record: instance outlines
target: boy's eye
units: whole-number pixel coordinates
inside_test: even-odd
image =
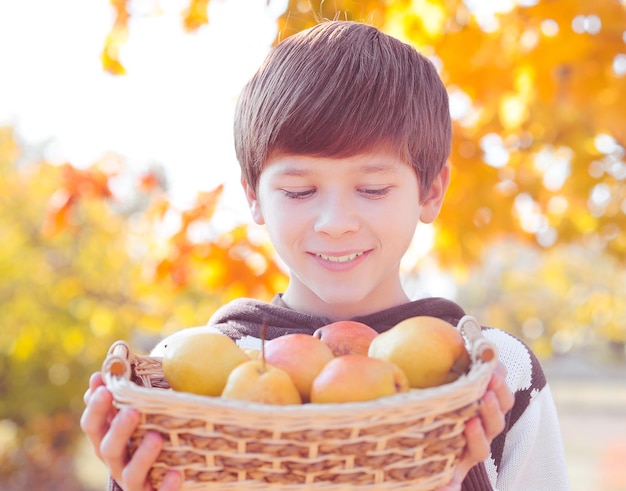
[[[282,190],[285,196],[290,199],[304,199],[310,197],[316,191],[313,189],[309,189],[298,191],[292,191],[285,189]]]
[[[385,187],[383,188],[363,188],[359,190],[361,194],[369,198],[380,198],[386,195],[391,191],[391,187]]]

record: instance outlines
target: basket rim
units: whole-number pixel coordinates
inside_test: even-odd
[[[256,414],[261,413],[271,414],[310,413],[326,412],[335,414],[339,412],[351,412],[369,409],[374,411],[391,409],[395,406],[425,401],[455,393],[458,389],[479,381],[490,375],[493,369],[494,362],[488,362],[460,377],[455,381],[441,386],[422,389],[411,389],[407,392],[395,394],[368,401],[333,403],[312,403],[289,405],[275,405],[249,401],[243,401],[224,398],[220,396],[208,396],[179,391],[140,386],[127,379],[105,372],[104,377],[107,387],[114,392],[129,392],[138,396],[155,395],[155,390],[159,390],[159,397],[166,398],[172,402],[180,402],[189,403],[212,409],[220,408],[227,409],[234,409]]]
[[[429,414],[428,404],[432,406],[431,413],[436,415],[441,409],[438,404],[432,404],[433,399],[443,399],[450,409],[457,409],[476,401],[481,397],[498,362],[495,345],[483,336],[480,325],[472,316],[466,315],[459,322],[457,327],[465,336],[473,362],[468,373],[460,376],[457,380],[440,386],[421,389],[411,389],[407,392],[391,395],[368,401],[333,403],[311,403],[292,405],[275,405],[194,394],[185,392],[141,386],[130,380],[132,359],[149,362],[160,363],[161,358],[134,354],[126,341],[116,341],[111,347],[102,368],[105,384],[119,403],[124,399],[138,405],[143,400],[154,398],[157,390],[160,402],[201,409],[235,412],[252,417],[281,416],[290,418],[297,417],[309,417],[313,415],[329,415],[364,414],[388,412],[400,406],[413,405],[419,408],[422,414]],[[491,350],[487,359],[481,355]],[[463,398],[458,396],[458,392],[464,392]]]

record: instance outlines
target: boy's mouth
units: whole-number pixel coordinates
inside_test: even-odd
[[[337,256],[331,256],[319,253],[318,252],[317,257],[330,262],[342,263],[351,261],[364,254],[361,252],[356,252],[354,253],[345,255]]]

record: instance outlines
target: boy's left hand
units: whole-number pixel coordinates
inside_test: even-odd
[[[464,433],[467,441],[467,446],[457,467],[452,482],[436,491],[460,491],[462,483],[470,469],[475,465],[485,460],[490,454],[490,445],[493,439],[505,429],[505,415],[514,405],[514,396],[505,382],[507,372],[505,366],[499,362],[491,378],[486,391],[480,401],[478,415],[467,422]]]

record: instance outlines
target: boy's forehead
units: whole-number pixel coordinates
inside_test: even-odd
[[[397,156],[387,152],[369,152],[362,154],[345,157],[325,157],[294,155],[283,155],[269,159],[263,167],[262,172],[270,170],[272,174],[276,174],[288,176],[306,176],[311,174],[332,172],[333,168],[339,165],[348,167],[363,173],[397,173],[399,166],[409,165]]]

